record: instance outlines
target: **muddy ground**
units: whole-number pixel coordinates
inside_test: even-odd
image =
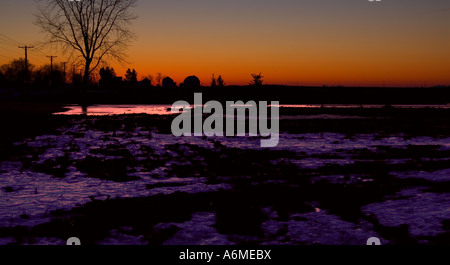
[[[60,116],[12,112],[2,115],[3,123],[0,158],[0,244],[64,244],[69,237],[78,236],[84,244],[191,244],[195,245],[212,244],[329,244],[364,245],[369,237],[379,237],[383,244],[450,244],[450,111],[441,109],[328,109],[282,110],[280,144],[277,148],[265,149],[259,148],[260,138],[242,137],[191,137],[175,138],[170,132],[171,116],[129,115],[100,117]]]

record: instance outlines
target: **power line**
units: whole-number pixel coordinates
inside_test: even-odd
[[[11,38],[5,35],[0,33],[0,36],[7,40],[8,40],[16,45],[20,44],[18,45],[24,44]]]
[[[19,45],[19,43],[14,43],[10,41],[3,39],[0,37],[0,41],[3,43],[1,44],[13,46]]]
[[[34,49],[31,51],[31,52],[37,55],[44,57],[47,55],[42,52],[38,50]]]
[[[36,48],[36,47],[28,52],[32,53],[30,54],[32,55],[28,57],[32,57],[34,61],[36,61],[41,64],[44,65],[46,64],[46,61],[43,59],[47,56],[44,53],[38,50],[40,48]]]
[[[40,52],[45,48],[49,48],[43,43],[36,43],[38,44],[34,44],[35,48],[35,50]]]
[[[14,58],[8,56],[2,55],[0,53],[0,56],[5,58],[12,59],[13,61]]]
[[[29,61],[32,62],[32,61],[35,62],[36,66],[37,64],[41,65],[45,65],[46,64],[46,60],[43,59],[43,57],[36,55],[35,56],[34,54],[29,56]]]
[[[46,56],[45,54],[41,54],[37,53],[32,50],[30,52],[30,56],[32,56],[36,58],[36,57],[41,58],[41,59],[46,57]]]
[[[20,46],[17,48],[24,49],[25,53],[25,63],[27,64],[28,53],[28,49],[30,49],[34,48],[33,46],[29,46],[25,45],[26,46]]]
[[[28,52],[30,52],[39,56],[45,57],[45,54],[40,51],[40,49],[44,48],[45,44],[43,43],[33,42],[37,44],[36,45],[30,46],[25,45],[24,47],[22,42],[20,42],[14,39],[3,34],[0,34],[0,44],[2,45],[9,46],[23,45],[20,48],[25,49],[25,56],[28,57]],[[14,52],[6,47],[3,47],[0,49],[8,51],[10,53],[14,54]],[[29,58],[25,58],[27,63]],[[42,58],[38,61],[43,62]],[[32,48],[34,49],[32,50],[28,50]],[[4,56],[3,56],[3,57],[7,58]]]
[[[16,49],[14,52],[11,48],[10,50],[10,47],[1,47],[2,52],[3,51],[7,51],[8,53],[12,53],[13,54],[17,53]]]
[[[15,46],[18,45],[10,42],[8,42],[0,38],[0,44],[11,46]]]

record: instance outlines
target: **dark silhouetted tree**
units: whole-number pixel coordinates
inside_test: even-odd
[[[154,80],[154,79],[152,75],[148,75],[144,77],[144,79],[148,79],[152,85]]]
[[[65,83],[64,76],[64,72],[61,66],[57,65],[53,65],[53,70],[51,66],[52,65],[47,64],[38,68],[38,69],[34,71],[32,75],[33,77],[33,84],[38,87],[42,88],[52,86],[56,87],[64,84]]]
[[[211,87],[216,87],[217,85],[217,81],[213,73],[211,80]]]
[[[2,88],[6,86],[6,78],[4,74],[0,71],[0,87],[2,87]]]
[[[162,84],[162,80],[164,79],[161,73],[157,73],[156,78],[157,86],[161,86]]]
[[[39,0],[45,4],[39,6],[39,11],[36,15],[35,24],[39,26],[47,35],[48,43],[57,45],[63,49],[63,52],[71,51],[77,53],[77,58],[81,58],[84,66],[83,84],[86,89],[91,74],[105,58],[109,57],[121,61],[125,61],[124,49],[130,44],[130,40],[134,38],[134,35],[130,29],[130,23],[137,17],[133,14],[129,10],[136,5],[137,0],[84,0],[80,1],[58,0]]]
[[[134,83],[133,84],[137,83],[137,73],[134,68],[133,70],[127,69],[125,76],[125,80],[130,83]]]
[[[219,75],[219,77],[217,79],[217,86],[220,87],[224,87],[225,85],[225,83],[221,75]]]
[[[111,89],[114,87],[116,78],[116,74],[113,68],[107,67],[105,68],[101,68],[99,72],[100,77],[99,84],[101,88],[106,89]]]
[[[257,74],[251,74],[251,75],[253,79],[251,83],[250,84],[250,85],[257,86],[261,86],[263,83],[263,79],[262,79],[263,77],[261,73]]]
[[[76,87],[78,87],[82,86],[83,79],[83,75],[79,73],[73,73],[72,76],[72,84]]]
[[[144,79],[138,82],[137,84],[138,88],[142,89],[146,89],[152,87],[152,83],[150,79],[146,78],[144,78]]]
[[[174,80],[169,77],[165,77],[162,81],[162,86],[165,88],[172,88],[176,87],[176,82],[175,84]]]
[[[198,77],[194,76],[190,76],[186,77],[183,83],[183,87],[190,88],[197,88],[201,86],[201,83]]]
[[[25,59],[21,58],[20,59],[16,59],[11,61],[10,63],[0,66],[0,71],[4,75],[4,79],[11,84],[16,85],[20,84],[25,82],[27,78],[27,72],[31,73],[34,68],[34,65],[30,64],[31,63],[25,64]],[[26,65],[28,65],[28,71],[25,70]]]

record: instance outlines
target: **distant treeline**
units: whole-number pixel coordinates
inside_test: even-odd
[[[74,71],[70,71],[62,65],[47,65],[36,69],[33,65],[27,64],[22,58],[5,65],[0,66],[0,99],[7,100],[23,100],[69,104],[171,104],[176,101],[183,100],[193,103],[193,94],[198,92],[203,94],[203,103],[210,100],[227,101],[236,101],[241,100],[245,102],[250,100],[261,101],[277,101],[281,104],[381,104],[385,105],[396,104],[443,104],[450,103],[450,86],[445,86],[422,88],[373,87],[307,87],[272,85],[264,85],[261,73],[251,75],[249,86],[227,86],[219,74],[217,80],[213,74],[209,83],[202,83],[197,76],[187,76],[182,84],[177,85],[171,78],[158,73],[155,78],[149,75],[138,81],[136,69],[128,69],[125,74],[125,78],[117,76],[113,68],[106,67],[99,69],[99,82],[91,82],[90,88],[82,87],[82,76]]]
[[[90,91],[86,93],[78,91],[69,91],[62,93],[40,94],[36,95],[24,94],[19,97],[23,100],[70,104],[86,103],[91,104],[171,104],[179,100],[184,100],[192,104],[194,93],[202,93],[204,103],[210,100],[227,101],[233,101],[242,100],[246,102],[250,100],[261,101],[277,101],[281,104],[381,104],[385,105],[396,104],[445,104],[450,103],[450,87],[416,88],[402,88],[394,87],[390,88],[368,87],[306,87],[265,85],[260,87],[248,86],[202,87],[195,88],[177,87],[170,88],[162,87],[150,87],[146,89],[135,89],[115,91]]]

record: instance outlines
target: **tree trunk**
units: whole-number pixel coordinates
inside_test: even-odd
[[[83,78],[83,82],[82,84],[84,92],[87,92],[89,84],[89,77],[90,61],[87,60],[85,66],[85,68]]]
[[[88,104],[88,95],[89,79],[90,73],[89,71],[91,62],[90,60],[86,60],[85,68],[83,77],[82,86],[82,96],[80,104],[82,107],[86,107]]]

